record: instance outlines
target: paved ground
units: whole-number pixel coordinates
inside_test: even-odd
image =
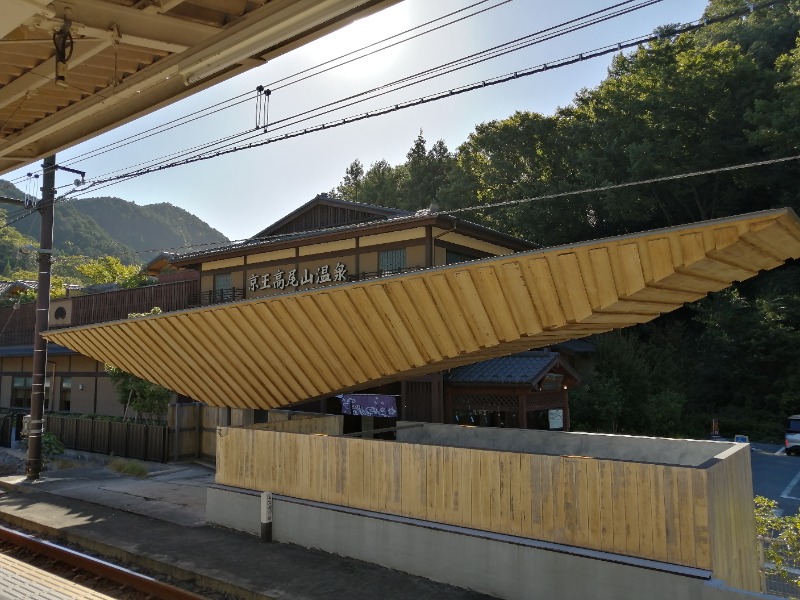
[[[21,475],[0,477],[0,520],[69,542],[108,557],[169,575],[178,579],[191,580],[210,589],[225,591],[241,598],[270,598],[291,600],[344,598],[353,600],[394,599],[480,600],[487,596],[357,561],[287,544],[263,543],[254,536],[204,524],[206,485],[213,482],[213,469],[199,464],[151,465],[160,469],[144,480],[120,475],[101,464],[84,463],[72,468],[45,472],[39,480],[29,484]]]

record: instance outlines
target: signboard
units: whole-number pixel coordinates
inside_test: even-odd
[[[552,409],[548,411],[549,427],[550,430],[556,430],[563,429],[563,409]]]
[[[290,269],[286,271],[280,269],[262,274],[254,273],[248,277],[248,289],[252,292],[271,289],[282,290],[297,290],[298,288],[325,284],[346,282],[348,278],[346,266],[338,261],[333,269],[328,265],[322,265],[312,272],[307,269]]]

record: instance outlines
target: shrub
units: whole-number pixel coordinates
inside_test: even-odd
[[[116,472],[127,475],[139,478],[144,478],[148,477],[149,473],[147,466],[140,462],[136,461],[121,459],[115,459],[108,464],[109,468]]]

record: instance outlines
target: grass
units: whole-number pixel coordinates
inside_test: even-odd
[[[121,459],[114,459],[108,464],[109,468],[118,473],[139,478],[145,478],[149,476],[149,471],[146,465],[137,461]]]

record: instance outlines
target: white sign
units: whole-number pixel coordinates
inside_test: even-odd
[[[286,271],[279,269],[272,273],[258,274],[254,273],[249,278],[248,288],[251,292],[270,289],[284,290],[288,288],[296,288],[304,286],[343,282],[347,282],[347,267],[338,261],[332,273],[329,265],[324,265],[317,268],[314,273],[304,268],[301,273],[297,268]]]
[[[552,409],[548,411],[549,427],[551,430],[558,429],[563,429],[563,409]]]

